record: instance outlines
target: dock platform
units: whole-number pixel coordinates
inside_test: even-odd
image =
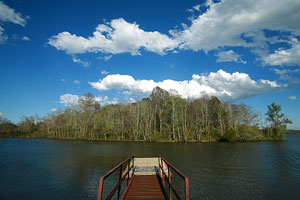
[[[124,200],[151,199],[172,199],[172,196],[176,197],[176,199],[182,199],[189,200],[189,183],[188,178],[184,176],[181,172],[161,156],[148,158],[134,158],[134,155],[130,156],[130,157],[119,164],[100,178],[98,196],[98,200],[105,199],[120,199]],[[115,172],[119,172],[119,178],[117,183],[115,187],[111,190],[109,194],[103,194],[103,187],[105,187],[104,181],[108,177],[117,173]],[[184,194],[179,194],[174,185],[172,181],[174,174],[177,174],[183,181],[185,188]],[[121,189],[123,184],[126,184],[125,189]]]

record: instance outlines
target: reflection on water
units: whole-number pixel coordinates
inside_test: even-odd
[[[161,154],[183,172],[190,180],[191,199],[300,199],[300,135],[287,135],[287,141],[275,142],[240,143],[189,143],[165,143],[99,142],[63,140],[31,139],[0,139],[0,199],[96,199],[99,179],[102,175],[122,160],[133,154],[137,157],[149,157]]]

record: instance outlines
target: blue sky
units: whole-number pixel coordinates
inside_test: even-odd
[[[267,111],[267,105],[273,102],[282,105],[283,111],[295,122],[288,127],[300,129],[300,89],[299,85],[300,65],[300,2],[296,0],[283,1],[271,0],[254,0],[242,1],[238,0],[216,1],[165,1],[111,0],[99,1],[93,0],[81,1],[77,0],[69,1],[0,0],[0,114],[17,123],[23,115],[33,115],[38,114],[42,117],[58,108],[76,105],[79,98],[86,93],[93,93],[100,104],[104,105],[109,103],[132,102],[149,95],[156,85],[168,90],[176,90],[179,95],[190,100],[207,96],[216,96],[224,101],[249,104],[256,111],[263,114]]]

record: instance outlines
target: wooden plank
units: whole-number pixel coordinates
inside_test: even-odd
[[[124,199],[128,200],[143,199],[159,199],[164,200],[165,198],[164,194],[163,193],[157,176],[155,175],[135,175],[133,181],[128,190]]]

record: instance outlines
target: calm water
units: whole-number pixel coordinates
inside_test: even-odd
[[[136,157],[155,156],[160,153],[183,172],[190,180],[191,199],[300,199],[300,135],[287,135],[287,141],[277,142],[235,143],[170,144],[166,143],[142,143],[120,142],[97,142],[39,139],[0,139],[0,199],[96,199],[99,177],[119,162],[134,153]]]

